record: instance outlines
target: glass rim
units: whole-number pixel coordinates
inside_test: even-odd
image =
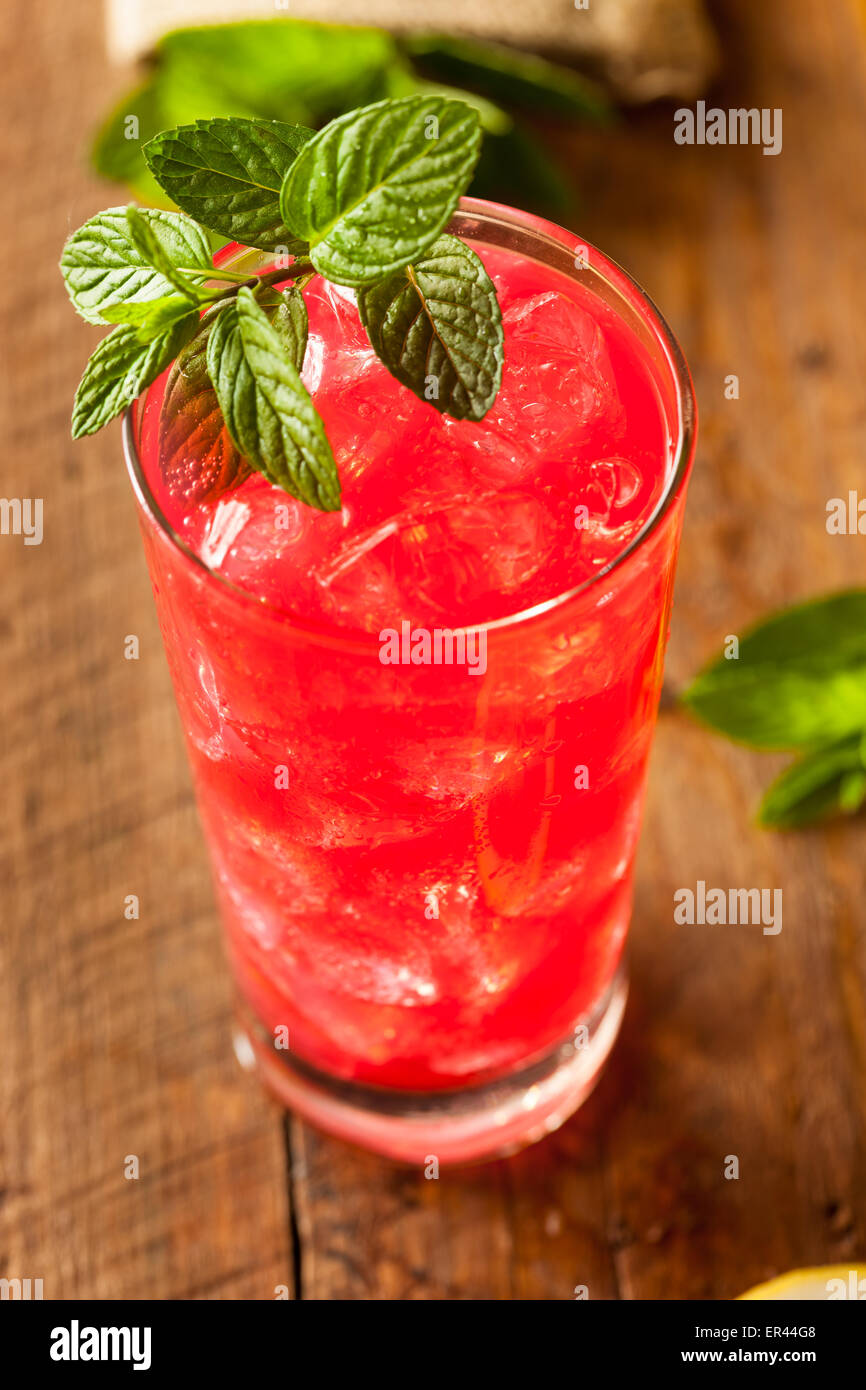
[[[654,508],[632,539],[601,568],[569,588],[517,612],[483,622],[450,627],[454,633],[498,632],[538,619],[591,591],[638,553],[660,525],[683,490],[693,458],[696,435],[696,400],[690,372],[676,337],[654,301],[626,270],[591,244],[547,219],[487,200],[463,196],[447,230],[481,240],[484,226],[519,227],[553,250],[566,253],[576,269],[578,257],[591,256],[591,269],[623,298],[635,295],[662,349],[676,394],[677,436],[672,452],[673,467]],[[366,650],[378,640],[375,633],[355,632],[333,623],[311,620],[242,588],[209,565],[178,533],[159,506],[142,467],[136,435],[136,417],[141,397],[128,406],[121,421],[124,457],[132,488],[141,511],[170,545],[234,599],[271,618],[279,620],[305,636]],[[230,262],[236,250],[238,258],[253,251],[234,242],[216,254],[215,263]]]

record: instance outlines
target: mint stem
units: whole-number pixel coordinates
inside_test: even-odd
[[[294,263],[286,269],[270,271],[263,275],[250,277],[243,280],[227,289],[219,291],[208,297],[207,303],[214,303],[235,296],[241,288],[246,287],[253,289],[265,288],[284,281],[297,279],[298,270],[304,271],[306,266],[311,266],[308,260]],[[304,275],[302,283],[306,284],[315,272],[311,269],[309,273]]]
[[[246,283],[246,277],[241,274],[225,270],[219,267],[213,267],[206,270],[199,268],[193,269],[179,268],[181,273],[209,279],[217,279],[234,282],[238,284]]]

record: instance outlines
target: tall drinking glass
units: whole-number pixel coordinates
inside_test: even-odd
[[[628,337],[654,394],[665,437],[654,506],[620,550],[574,584],[514,613],[503,600],[494,619],[420,631],[396,610],[385,631],[357,631],[244,590],[182,536],[161,507],[153,469],[152,393],[124,419],[124,440],[156,603],[209,847],[238,1000],[237,1049],[287,1107],[346,1139],[410,1162],[470,1160],[507,1152],[554,1130],[587,1096],[615,1039],[627,992],[621,958],[632,906],[632,874],[668,629],[675,564],[695,435],[694,397],[682,354],[658,311],[622,270],[567,232],[521,212],[465,198],[449,229],[478,249],[519,259],[524,276],[563,277]],[[260,254],[230,247],[226,263],[254,273],[272,263]],[[421,550],[430,573],[441,561],[423,526]],[[574,504],[574,528],[586,525],[586,507]],[[560,484],[559,509],[571,486],[566,470]],[[528,411],[521,430],[544,428]],[[538,372],[551,367],[540,341]]]

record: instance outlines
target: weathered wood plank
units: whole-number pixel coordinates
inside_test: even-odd
[[[847,1259],[866,1249],[866,924],[863,822],[787,837],[757,831],[750,813],[778,761],[736,750],[669,711],[661,719],[640,861],[632,950],[632,993],[623,1035],[595,1097],[556,1137],[482,1176],[444,1173],[429,1204],[417,1206],[418,1174],[395,1181],[384,1167],[333,1159],[338,1147],[303,1134],[315,1161],[297,1187],[317,1297],[380,1297],[385,1278],[364,1262],[382,1215],[403,1281],[426,1243],[437,1255],[427,1267],[426,1297],[485,1296],[476,1261],[489,1257],[488,1298],[571,1298],[579,1284],[594,1298],[726,1298],[787,1267]],[[776,605],[864,580],[862,539],[831,537],[825,531],[825,501],[862,484],[866,434],[861,375],[866,352],[866,296],[861,266],[866,193],[855,173],[866,157],[863,32],[848,6],[752,5],[743,0],[721,13],[728,74],[712,98],[721,106],[783,107],[784,152],[769,158],[753,147],[676,147],[669,108],[632,116],[617,131],[554,137],[584,195],[578,228],[629,268],[663,307],[693,364],[702,416],[702,434],[683,547],[668,668],[672,690],[682,686],[725,639]],[[726,886],[782,887],[784,930],[773,938],[751,928],[677,927],[673,921],[673,892],[700,879]],[[508,1204],[487,1214],[508,1229],[509,1276],[497,1262],[506,1242],[479,1219],[479,1182],[498,1192],[504,1172]],[[725,1155],[739,1156],[740,1180],[725,1180]],[[724,378],[739,376],[740,399],[725,400]],[[334,1242],[351,1257],[333,1263],[320,1257]],[[363,1217],[354,1221],[349,1209],[361,1188]]]
[[[229,1047],[229,989],[220,949],[208,873],[116,429],[82,445],[69,440],[69,403],[88,350],[86,331],[74,321],[56,266],[65,232],[105,204],[107,190],[85,176],[81,151],[118,75],[108,76],[100,42],[101,6],[90,0],[77,6],[16,4],[3,25],[11,47],[2,57],[8,131],[6,182],[17,194],[2,227],[4,495],[44,499],[44,543],[25,548],[20,537],[0,537],[4,678],[0,686],[3,797],[0,809],[0,868],[5,889],[0,984],[0,1144],[0,1274],[43,1278],[45,1298],[268,1298],[291,1277],[280,1114],[238,1075]],[[133,632],[141,641],[140,660],[124,660],[124,637]],[[129,893],[141,900],[138,920],[123,916]],[[124,1177],[126,1156],[138,1156],[140,1179]]]

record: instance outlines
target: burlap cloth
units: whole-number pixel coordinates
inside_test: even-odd
[[[108,40],[111,56],[120,62],[142,57],[168,29],[194,24],[271,17],[294,17],[379,26],[396,32],[439,31],[502,41],[564,60],[574,60],[600,75],[624,101],[644,101],[662,97],[693,98],[703,90],[717,62],[717,45],[700,0],[588,0],[587,8],[580,8],[581,0],[422,0],[107,0]]]

